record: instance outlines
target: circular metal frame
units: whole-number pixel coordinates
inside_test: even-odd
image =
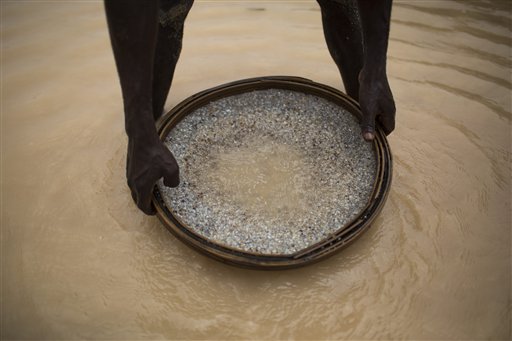
[[[273,255],[252,253],[219,244],[207,239],[184,226],[172,213],[165,203],[157,186],[154,188],[152,201],[156,209],[157,215],[167,229],[179,239],[195,249],[213,258],[232,265],[257,269],[276,270],[298,267],[313,263],[330,256],[348,245],[368,229],[370,225],[381,210],[387,198],[392,178],[392,157],[386,137],[381,128],[377,127],[376,135],[373,144],[376,155],[377,169],[374,187],[367,205],[356,218],[321,241],[295,253],[287,255]],[[331,87],[302,78],[285,76],[273,76],[241,80],[218,86],[198,93],[184,100],[166,114],[161,117],[157,123],[157,127],[160,138],[163,141],[171,130],[186,116],[200,107],[218,99],[256,90],[275,89],[282,89],[306,93],[326,99],[342,107],[360,119],[361,115],[359,105],[352,99],[338,90]]]

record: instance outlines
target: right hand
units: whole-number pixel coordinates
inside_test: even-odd
[[[156,182],[163,177],[165,186],[176,187],[179,185],[179,170],[178,165],[174,157],[167,147],[158,139],[152,139],[149,143],[146,138],[143,140],[129,139],[127,161],[127,177],[128,185],[131,190],[131,194],[134,201],[140,210],[149,215],[154,215],[156,211],[152,204],[151,199],[153,189]]]

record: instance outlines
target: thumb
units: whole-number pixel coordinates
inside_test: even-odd
[[[377,109],[375,105],[365,105],[361,104],[362,118],[360,126],[364,140],[370,141],[374,139],[375,135],[375,120]]]

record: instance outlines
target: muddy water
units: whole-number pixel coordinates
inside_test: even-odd
[[[1,128],[2,338],[93,339],[155,339],[159,338],[230,339],[343,339],[421,339],[510,339],[511,281],[510,235],[511,173],[511,5],[506,1],[469,2],[463,1],[398,1],[394,6],[388,69],[398,108],[398,127],[389,139],[394,155],[394,182],[387,204],[372,228],[354,245],[330,259],[304,269],[269,273],[235,269],[205,258],[180,243],[164,229],[156,218],[143,216],[132,203],[124,178],[126,139],[124,135],[120,92],[108,39],[101,2],[5,1],[1,3],[2,70]],[[188,19],[184,49],[166,108],[200,90],[228,81],[253,76],[284,74],[301,76],[341,88],[341,82],[323,41],[318,8],[315,2],[253,2],[197,1]]]
[[[298,148],[268,140],[264,141],[249,141],[248,146],[241,148],[231,148],[224,152],[212,156],[213,162],[204,176],[224,197],[229,198],[248,211],[254,214],[272,217],[284,213],[287,217],[309,211],[309,206],[304,194],[307,177],[303,174],[303,170],[308,168],[303,156]]]

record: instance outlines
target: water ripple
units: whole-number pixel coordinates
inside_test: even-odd
[[[482,80],[501,86],[505,87],[510,90],[512,90],[512,83],[511,78],[502,78],[491,74],[482,70],[478,70],[472,69],[455,64],[443,62],[432,62],[421,60],[405,58],[390,56],[387,60],[404,62],[409,63],[422,65],[432,67],[441,68],[449,70],[453,70],[476,78]]]
[[[410,1],[406,2],[400,1],[396,1],[396,7],[405,8],[430,14],[436,17],[441,17],[444,19],[452,20],[454,18],[462,17],[466,19],[483,22],[501,27],[511,31],[512,22],[509,15],[500,15],[495,12],[491,13],[487,13],[481,10],[470,10],[466,8],[456,8],[458,9],[429,6],[418,5]],[[476,4],[476,2],[468,2],[465,0],[460,1],[463,7],[472,6]],[[510,11],[510,6],[505,0],[500,3],[505,4],[504,9]],[[495,1],[492,6],[495,7],[500,1]],[[489,9],[489,6],[483,6],[484,9]]]

